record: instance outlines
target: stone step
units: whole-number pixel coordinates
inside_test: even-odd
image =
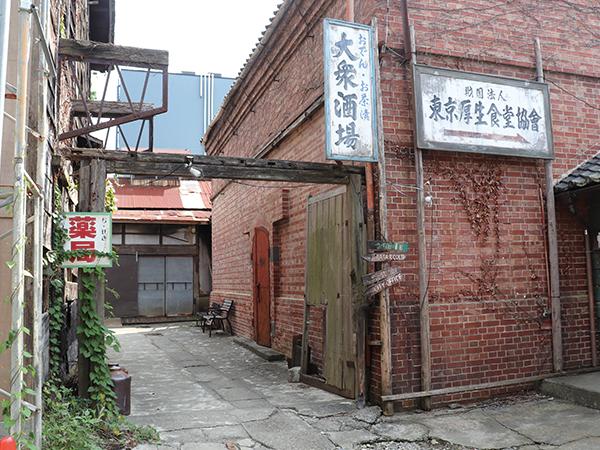
[[[545,379],[538,385],[538,391],[546,395],[595,409],[600,409],[600,372],[599,372]]]

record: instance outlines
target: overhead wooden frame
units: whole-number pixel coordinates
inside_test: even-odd
[[[244,158],[198,155],[171,154],[147,152],[133,152],[118,150],[105,150],[72,148],[68,158],[77,161],[96,159],[101,159],[105,161],[108,173],[150,176],[170,176],[186,178],[211,178],[246,180],[292,182],[323,184],[349,184],[351,175],[365,175],[365,167],[333,164],[283,160]],[[195,177],[190,171],[190,166],[201,173]]]
[[[87,100],[77,77],[76,80],[80,98],[73,101],[73,115],[87,117],[87,124],[60,134],[57,139],[63,140],[88,134],[92,132],[120,125],[141,119],[149,119],[168,110],[168,51],[155,50],[132,47],[127,47],[104,43],[69,39],[60,39],[59,44],[59,59],[68,61],[71,66],[75,62],[83,62],[92,65],[105,65],[110,71],[114,67],[118,73],[127,98],[127,102],[115,102],[105,101],[105,97],[109,79],[105,82],[104,93],[100,101]],[[119,66],[143,68],[147,70],[146,79],[139,101],[132,99],[127,89]],[[157,71],[162,73],[162,103],[158,108],[150,103],[143,103],[149,76],[151,71]],[[109,120],[101,121],[102,117]],[[96,123],[91,119],[96,117]]]

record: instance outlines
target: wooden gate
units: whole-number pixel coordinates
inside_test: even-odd
[[[269,253],[269,236],[268,231],[263,228],[255,228],[254,232],[253,245],[254,299],[254,324],[255,340],[257,344],[268,347],[271,346],[270,298],[270,276]]]
[[[326,194],[309,198],[307,208],[307,222],[306,315],[311,314],[311,308],[321,307],[323,311],[322,333],[323,337],[323,375],[326,380],[326,387],[348,397],[355,398],[357,389],[356,354],[356,309],[363,301],[359,290],[358,281],[366,268],[357,254],[364,248],[364,227],[362,227],[362,211],[357,204],[357,194],[353,193],[351,185],[338,188]]]

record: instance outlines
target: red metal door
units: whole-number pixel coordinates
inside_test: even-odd
[[[256,343],[260,345],[270,347],[271,343],[270,302],[270,277],[269,254],[269,236],[268,231],[263,228],[255,228],[254,232],[253,247],[254,296],[254,326]]]

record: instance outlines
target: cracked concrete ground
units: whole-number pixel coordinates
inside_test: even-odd
[[[225,449],[254,450],[317,450],[340,449],[381,450],[470,450],[486,449],[521,450],[600,450],[600,411],[536,395],[455,409],[441,409],[430,412],[414,412],[398,413],[391,417],[382,416],[378,406],[358,410],[355,402],[300,383],[287,383],[287,364],[282,361],[267,361],[234,342],[232,337],[223,333],[214,333],[212,338],[187,324],[113,327],[123,347],[120,353],[109,353],[110,361],[119,363],[128,370],[132,378],[130,421],[138,425],[152,425],[160,432],[162,445],[139,445],[135,450],[221,450]]]

